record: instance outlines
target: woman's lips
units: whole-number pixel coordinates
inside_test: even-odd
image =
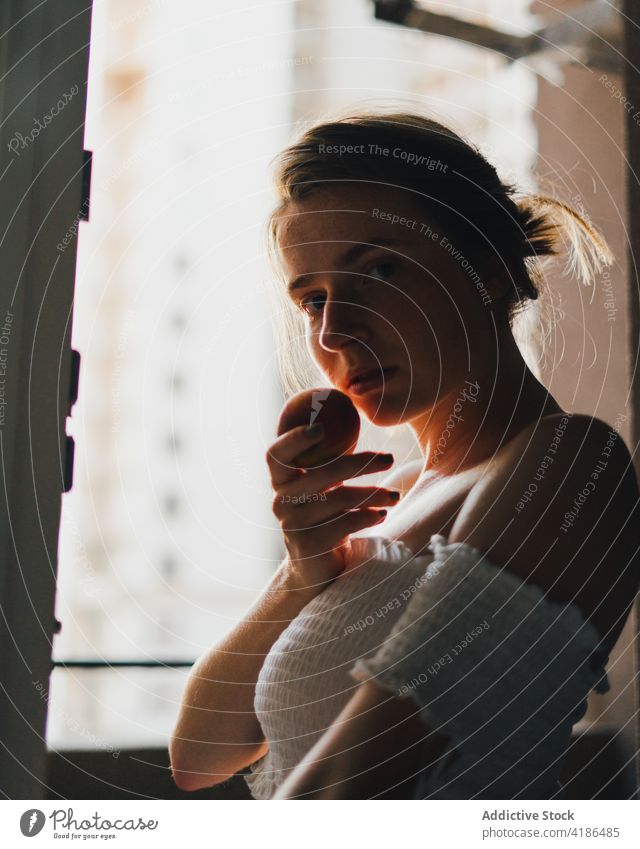
[[[362,395],[370,391],[384,387],[397,371],[397,367],[393,366],[377,371],[365,379],[357,379],[350,384],[349,391],[356,395]]]

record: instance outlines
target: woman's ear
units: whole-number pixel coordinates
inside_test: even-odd
[[[477,289],[482,298],[483,303],[493,311],[509,290],[510,283],[504,261],[495,256],[489,256],[485,253],[478,256],[478,263],[476,267],[481,279],[475,283]]]

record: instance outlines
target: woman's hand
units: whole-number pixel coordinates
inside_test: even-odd
[[[316,588],[318,593],[345,569],[350,534],[383,521],[386,511],[375,508],[396,504],[400,494],[384,488],[341,486],[342,482],[363,474],[369,474],[388,469],[393,461],[393,455],[365,452],[342,456],[317,468],[304,470],[295,466],[294,458],[322,438],[322,428],[315,433],[305,426],[299,426],[280,436],[266,452],[274,491],[273,511],[281,526],[286,547],[288,566],[302,589]]]

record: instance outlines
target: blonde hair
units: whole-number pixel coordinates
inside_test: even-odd
[[[480,269],[486,261],[487,250],[493,250],[510,273],[512,285],[502,299],[495,313],[512,325],[529,301],[538,299],[544,283],[544,257],[556,257],[564,248],[569,258],[565,273],[576,274],[583,285],[591,285],[596,274],[615,260],[602,234],[571,206],[547,195],[522,193],[515,184],[502,181],[494,167],[474,144],[435,119],[409,111],[382,112],[366,110],[321,121],[304,130],[274,161],[278,202],[266,222],[267,249],[276,285],[269,287],[273,300],[278,365],[285,397],[324,381],[301,340],[305,336],[304,319],[287,296],[278,249],[278,225],[287,205],[319,189],[347,183],[372,183],[409,191],[436,221],[465,241],[466,253],[474,255]],[[440,169],[421,169],[407,159],[409,154],[440,165]],[[405,156],[382,157],[375,152],[382,148],[407,152]],[[334,155],[338,145],[346,153]]]

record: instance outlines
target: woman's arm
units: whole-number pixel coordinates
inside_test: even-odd
[[[431,731],[421,718],[419,709],[412,698],[399,698],[372,680],[359,685],[355,694],[326,732],[278,789],[274,799],[329,799],[412,798],[418,773],[430,768],[445,751],[450,740],[448,736]]]
[[[451,530],[449,543],[464,542],[484,552],[493,562],[508,569],[523,580],[539,584],[551,600],[575,603],[602,635],[606,634],[609,648],[616,642],[640,583],[640,507],[638,482],[630,453],[620,435],[601,419],[575,414],[568,420],[559,414],[524,430],[509,446],[501,463],[489,468],[472,489]]]
[[[170,755],[174,780],[184,790],[195,790],[218,784],[267,753],[268,747],[254,709],[255,685],[266,656],[281,633],[309,602],[345,569],[345,552],[341,550],[350,535],[376,523],[382,518],[377,507],[394,503],[393,494],[381,487],[344,487],[342,481],[387,469],[393,457],[369,452],[341,456],[319,468],[304,471],[295,464],[299,454],[321,439],[322,433],[301,425],[281,435],[268,450],[266,456],[274,492],[273,510],[282,528],[287,556],[261,596],[239,624],[196,663],[190,675],[170,746]],[[322,501],[307,499],[305,495],[330,491]]]
[[[318,592],[318,588],[301,588],[284,560],[259,598],[232,631],[205,653],[195,664],[190,674],[169,748],[174,781],[183,790],[192,791],[219,784],[265,754],[268,748],[254,709],[255,685],[265,657],[280,634]]]

